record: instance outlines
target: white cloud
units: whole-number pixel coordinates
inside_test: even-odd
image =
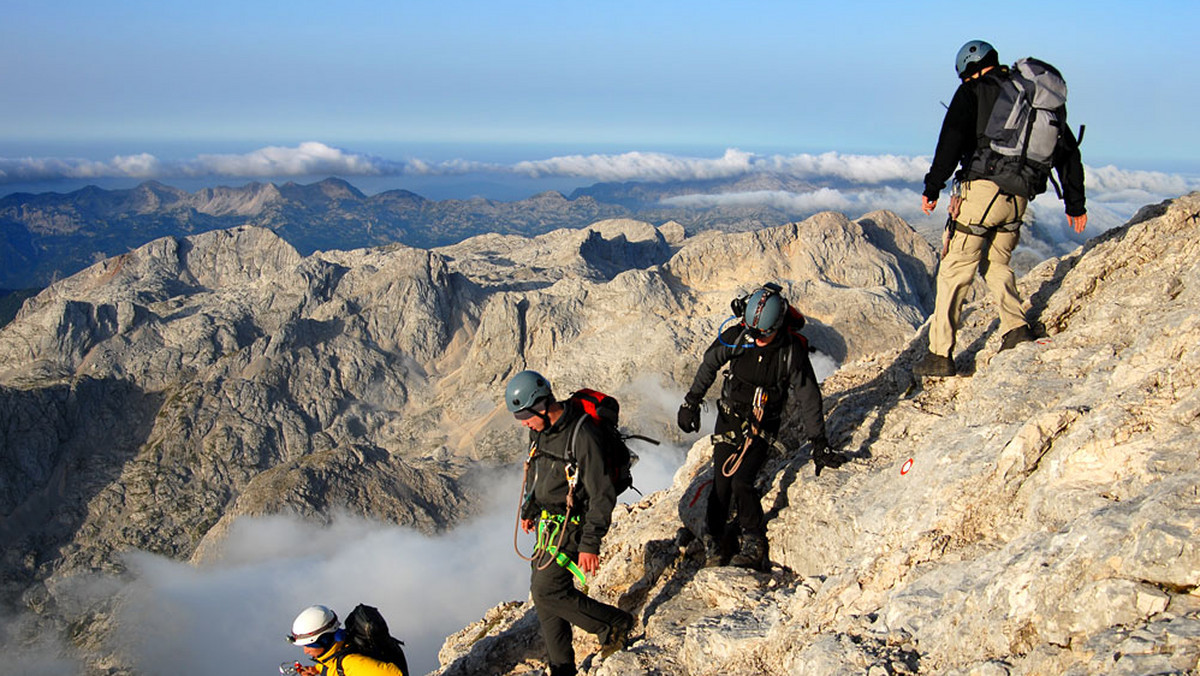
[[[867,189],[844,189],[822,188],[812,191],[799,193],[786,191],[761,191],[683,195],[664,199],[663,203],[668,206],[700,208],[723,206],[732,207],[746,207],[757,206],[774,208],[793,215],[806,215],[827,210],[844,212],[853,217],[879,209],[889,209],[903,216],[915,216],[920,213],[920,193],[914,190],[884,187]]]
[[[370,176],[396,172],[400,167],[394,163],[366,155],[352,153],[317,142],[305,142],[296,147],[267,147],[246,154],[200,155],[193,161],[181,165],[179,169],[184,175],[195,176],[212,175],[258,177],[318,175]]]
[[[422,162],[404,163],[348,151],[317,142],[306,142],[294,147],[271,146],[243,154],[202,154],[192,159],[172,161],[162,160],[148,153],[120,156],[104,161],[75,158],[0,158],[0,183],[71,179],[124,178],[159,179],[203,177],[207,176],[253,178],[320,176],[373,176],[405,174],[461,173],[473,165],[457,160],[440,166]]]
[[[1125,170],[1110,165],[1103,167],[1086,169],[1086,184],[1089,191],[1094,191],[1098,199],[1104,200],[1111,199],[1126,202],[1128,195],[1140,200],[1152,195],[1161,196],[1177,196],[1200,188],[1200,179],[1186,177],[1181,175],[1149,171]]]
[[[829,152],[819,155],[772,156],[763,160],[760,165],[782,173],[803,177],[834,177],[857,183],[920,182],[929,169],[930,159],[926,157],[908,157],[892,155],[847,155]]]
[[[577,155],[556,157],[544,160],[520,162],[513,166],[514,171],[536,177],[557,176],[594,178],[600,181],[656,181],[725,178],[746,174],[754,170],[755,156],[735,149],[728,149],[722,157],[713,159],[680,157],[659,153],[630,152],[618,155]]]
[[[157,158],[147,153],[142,153],[137,155],[113,157],[112,166],[114,170],[126,176],[142,178],[153,178],[163,174],[164,168]]]
[[[735,149],[727,149],[720,158],[681,157],[659,153],[630,152],[618,155],[577,155],[556,157],[543,160],[520,162],[513,166],[514,171],[535,177],[558,176],[593,178],[600,181],[642,181],[695,180],[729,178],[756,173],[780,173],[798,177],[835,178],[861,183],[879,183],[893,181],[919,181],[928,169],[929,160],[921,157],[846,155],[836,153],[762,156]]]

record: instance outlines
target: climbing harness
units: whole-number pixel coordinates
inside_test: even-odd
[[[961,207],[963,199],[961,187],[956,180],[954,191],[959,193],[957,206],[954,201],[955,197],[952,192],[951,207],[955,210],[954,221],[954,231],[977,236],[992,237],[998,232],[1012,232],[1018,230],[1023,223],[1022,219],[1007,223],[991,226],[982,225],[998,199],[1002,196],[1007,200],[1015,203],[1016,197],[998,188],[979,219],[979,224],[964,224],[957,220],[958,211]]]
[[[731,477],[738,471],[746,454],[754,439],[758,437],[765,409],[767,395],[763,387],[759,386],[755,390],[752,407],[753,418],[743,425],[743,441],[741,449],[736,455],[729,456],[723,464],[721,470],[725,477]]]
[[[552,514],[544,510],[539,519],[537,529],[537,544],[535,548],[535,558],[540,557],[539,552],[543,552],[549,556],[545,564],[538,565],[541,571],[552,562],[564,568],[576,578],[585,591],[588,583],[585,574],[566,553],[561,551],[560,547],[565,534],[567,525],[577,526],[582,522],[579,516],[573,516]]]
[[[578,526],[581,522],[580,517],[570,515],[574,502],[574,491],[578,478],[577,468],[574,464],[566,463],[564,467],[568,488],[565,513],[560,515],[543,510],[537,523],[537,538],[533,554],[526,557],[519,549],[518,538],[522,509],[526,500],[530,466],[538,451],[536,438],[530,445],[530,450],[524,464],[523,478],[513,535],[513,547],[517,555],[523,560],[532,562],[540,572],[555,563],[571,572],[586,590],[586,576],[561,548],[567,530],[564,526],[568,524]]]
[[[720,443],[735,444],[745,439],[745,433],[750,424],[747,418],[726,405],[718,403],[720,410],[729,416],[743,420],[741,429],[727,431],[723,433],[710,435],[711,440],[714,445]],[[789,450],[778,437],[760,428],[754,435],[784,455],[788,454]]]

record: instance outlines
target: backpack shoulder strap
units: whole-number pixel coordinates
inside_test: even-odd
[[[582,413],[573,425],[568,439],[567,450],[568,461],[572,464],[577,464],[577,455],[575,451],[576,442],[578,434],[580,428],[588,417],[587,413]]]
[[[784,374],[790,378],[792,371],[792,365],[794,353],[800,346],[800,342],[793,338],[788,348],[784,357]]]
[[[343,650],[339,654],[335,656],[335,663],[337,671],[338,676],[345,676],[344,668],[342,664],[343,660],[347,654],[347,652]]]

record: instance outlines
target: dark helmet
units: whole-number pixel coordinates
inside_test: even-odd
[[[958,52],[955,63],[956,73],[960,79],[965,79],[988,65],[998,65],[998,54],[992,45],[982,40],[971,40],[964,44]]]
[[[788,305],[780,293],[780,287],[772,284],[759,289],[754,292],[747,298],[743,318],[746,327],[751,336],[757,337],[772,333],[781,327],[786,317]]]
[[[552,399],[553,395],[549,381],[543,375],[531,370],[524,370],[515,375],[508,383],[505,394],[505,402],[509,411],[514,414],[524,410],[530,409],[543,400]]]

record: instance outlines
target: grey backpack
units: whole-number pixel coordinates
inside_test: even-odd
[[[1067,85],[1058,70],[1048,63],[1032,58],[1018,60],[1009,70],[999,69],[983,76],[998,79],[1000,90],[982,131],[983,137],[967,170],[967,178],[985,178],[998,184],[1002,191],[1031,199],[1046,190],[1048,179],[1052,181],[1051,171],[1055,149],[1065,128]],[[1056,192],[1061,193],[1055,183]]]

